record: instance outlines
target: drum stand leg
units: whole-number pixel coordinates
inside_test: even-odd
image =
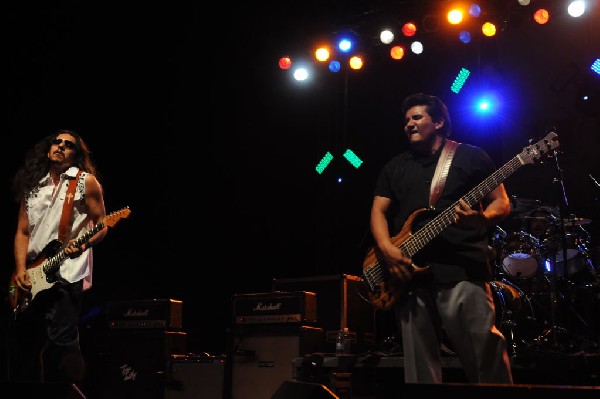
[[[514,320],[511,320],[506,323],[509,327],[510,341],[511,347],[510,356],[513,358],[517,358],[519,354],[520,355],[517,344],[515,339],[515,335],[514,328],[516,324]]]
[[[553,269],[553,278],[549,279],[545,276],[549,283],[550,287],[550,327],[544,330],[535,340],[541,343],[550,343],[552,348],[557,350],[564,349],[564,340],[562,346],[559,337],[567,337],[567,339],[574,338],[573,332],[566,328],[560,325],[560,322],[565,320],[563,316],[559,318],[558,315],[564,316],[567,310],[573,316],[581,328],[587,331],[590,327],[589,323],[577,312],[570,302],[570,298],[566,297],[564,292],[561,292],[558,286],[554,268]],[[573,284],[567,279],[563,280],[568,284]]]

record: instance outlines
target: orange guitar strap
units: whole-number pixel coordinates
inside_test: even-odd
[[[61,243],[65,244],[69,233],[70,232],[72,211],[74,203],[75,192],[82,170],[79,170],[75,178],[70,180],[68,184],[68,187],[64,203],[59,227],[59,231],[58,238]]]
[[[430,198],[429,205],[431,209],[434,209],[437,202],[443,191],[451,163],[456,149],[460,143],[447,139],[446,141],[437,164],[436,168],[430,189]]]

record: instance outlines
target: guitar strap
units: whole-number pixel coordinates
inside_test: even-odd
[[[70,231],[71,219],[72,211],[74,203],[75,192],[82,170],[79,170],[75,178],[70,180],[68,184],[68,187],[64,203],[58,232],[58,238],[61,243],[66,243],[66,240]]]
[[[447,139],[443,148],[439,159],[436,168],[430,189],[430,198],[429,205],[431,209],[434,209],[437,202],[443,191],[448,173],[456,149],[460,143]]]

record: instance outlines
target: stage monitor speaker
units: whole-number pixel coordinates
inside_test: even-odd
[[[435,384],[408,384],[398,384],[396,391],[385,399],[400,398],[423,397],[428,397],[472,399],[479,399],[483,398],[490,399],[522,398],[533,399],[581,399],[596,398],[600,397],[600,387],[596,386],[565,386],[543,385],[516,384],[512,385],[488,384],[467,384],[457,383]]]
[[[339,399],[336,395],[324,385],[315,383],[310,383],[291,381],[284,381],[272,397],[270,399]]]
[[[233,339],[232,352],[230,356],[232,369],[231,380],[231,399],[269,399],[284,381],[293,379],[294,369],[294,359],[309,353],[319,351],[323,345],[323,329],[307,326],[259,326],[255,328],[247,327],[233,331]]]
[[[15,397],[24,398],[41,398],[64,399],[85,399],[86,397],[82,391],[74,384],[69,383],[47,382],[13,382],[0,384],[0,389],[8,395],[11,394]]]

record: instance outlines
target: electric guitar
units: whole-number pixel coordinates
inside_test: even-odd
[[[471,207],[478,203],[488,194],[523,165],[532,163],[550,150],[557,148],[559,145],[556,132],[550,132],[541,140],[524,148],[521,152],[483,181],[461,198]],[[418,209],[408,217],[400,232],[392,238],[392,242],[403,251],[407,257],[412,258],[427,244],[454,222],[455,209],[460,201],[456,201],[415,232],[412,232],[412,225],[417,218],[421,218],[425,213],[432,210],[425,208]],[[363,280],[367,283],[369,291],[368,295],[373,305],[380,309],[389,309],[396,300],[402,293],[403,283],[391,278],[386,266],[379,261],[376,248],[372,247],[368,251],[363,263]],[[412,277],[428,270],[428,266],[414,266],[416,272]]]
[[[12,310],[22,312],[28,308],[36,296],[41,292],[53,287],[61,278],[58,272],[62,261],[68,257],[65,246],[61,251],[63,244],[60,240],[56,239],[48,243],[40,254],[33,259],[27,262],[26,269],[32,289],[28,292],[17,289],[15,281],[16,276],[16,272],[13,272],[10,283],[8,299]],[[88,231],[75,240],[74,245],[79,246],[87,243],[90,238],[105,227],[114,227],[121,219],[129,217],[131,212],[129,206],[108,215],[100,222]]]

